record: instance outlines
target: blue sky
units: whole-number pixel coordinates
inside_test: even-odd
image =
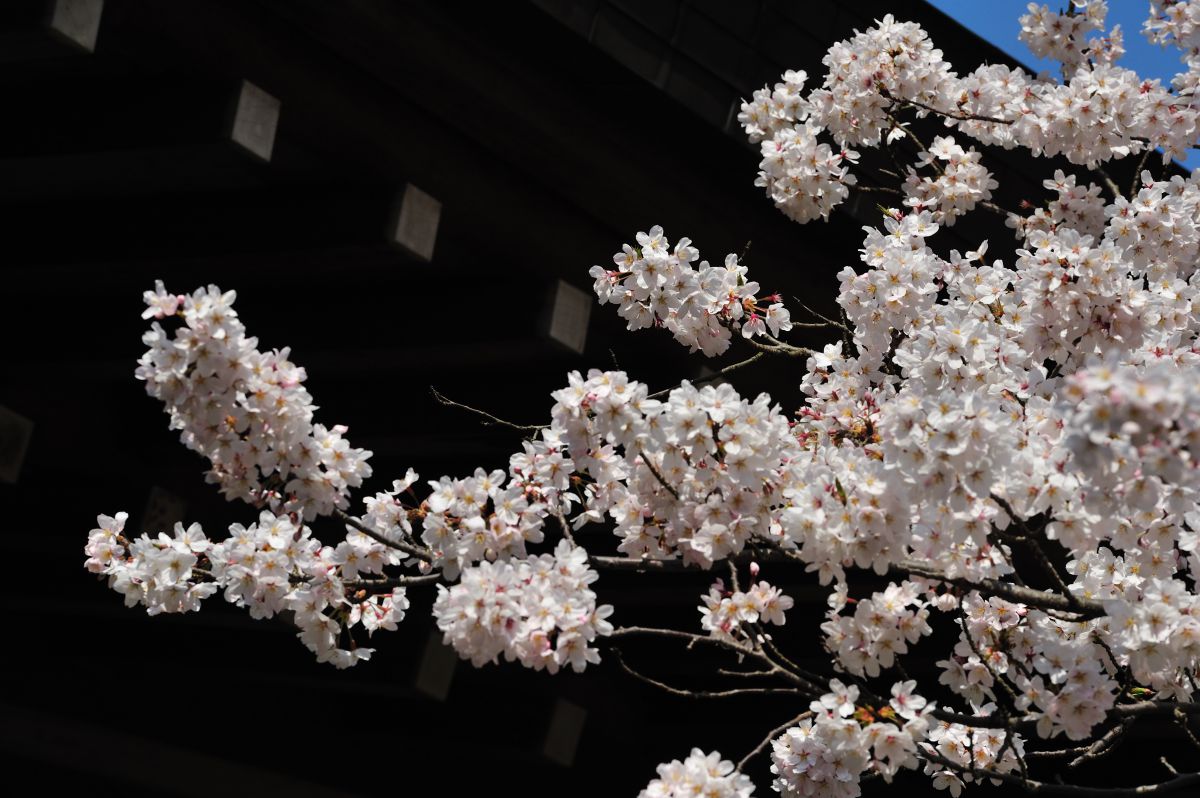
[[[973,32],[997,46],[1034,71],[1049,70],[1057,74],[1057,62],[1036,59],[1018,37],[1020,30],[1019,17],[1026,12],[1029,0],[928,0],[930,4],[957,20]],[[1178,50],[1150,44],[1140,31],[1149,9],[1149,3],[1144,0],[1110,0],[1107,21],[1108,28],[1120,23],[1123,32],[1126,52],[1117,65],[1134,70],[1144,77],[1159,77],[1166,86],[1172,77],[1184,67]],[[1200,167],[1200,157],[1194,153],[1185,164],[1190,168]],[[1065,8],[1066,0],[1045,3],[1055,12]],[[955,69],[961,74],[975,65],[956,65]]]

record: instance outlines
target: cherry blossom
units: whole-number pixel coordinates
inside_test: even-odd
[[[552,673],[612,661],[646,685],[688,697],[782,694],[800,715],[772,730],[737,764],[702,750],[662,765],[641,796],[750,796],[755,757],[782,796],[859,796],[864,780],[911,771],[954,796],[978,781],[1046,788],[1041,759],[1096,758],[1117,749],[1133,720],[1169,715],[1183,731],[1194,710],[1200,659],[1200,454],[1200,269],[1200,182],[1166,166],[1197,143],[1200,2],[1155,0],[1143,32],[1154,42],[1183,49],[1184,70],[1167,85],[1120,66],[1124,32],[1106,27],[1107,3],[1093,0],[1058,11],[1030,3],[1020,35],[1035,54],[1062,62],[1058,76],[994,64],[958,72],[919,25],[888,16],[828,48],[819,80],[793,70],[743,103],[737,120],[761,154],[757,184],[797,223],[824,219],[857,193],[877,200],[854,265],[842,267],[831,315],[785,308],[780,293],[765,293],[737,254],[711,266],[686,237],[671,243],[656,225],[590,273],[596,295],[634,330],[662,326],[690,353],[748,355],[705,378],[657,389],[620,370],[571,371],[546,399],[546,425],[522,427],[508,459],[424,481],[411,469],[352,512],[351,494],[372,475],[367,452],[350,446],[344,426],[322,426],[288,349],[261,351],[234,311],[235,295],[212,286],[179,296],[160,283],[143,295],[152,324],[137,374],[188,446],[209,460],[208,480],[255,507],[258,518],[211,539],[198,524],[127,533],[128,513],[100,516],[85,545],[85,568],[149,614],[192,612],[218,592],[257,619],[287,614],[316,658],[342,668],[372,657],[377,632],[394,630],[410,609],[408,591],[434,584],[433,617],[447,644],[477,666],[505,661]],[[644,626],[604,602],[603,572],[705,571],[710,587],[681,629]],[[731,659],[712,673],[713,691],[673,685],[638,668],[636,640],[651,637]],[[1020,207],[1002,208],[989,154],[997,147],[1064,158]],[[726,378],[766,360],[802,394],[795,406],[741,392]],[[810,587],[825,596],[827,612],[819,627],[827,668],[797,664],[813,647],[795,606]],[[952,244],[944,230],[970,215],[999,234]],[[936,677],[918,685],[904,665],[916,650],[936,664]],[[324,544],[307,524],[330,517],[340,530]],[[1200,783],[1196,772],[1158,781],[1166,790]],[[1130,158],[1121,187],[1104,164]],[[896,168],[879,169],[872,148]]]

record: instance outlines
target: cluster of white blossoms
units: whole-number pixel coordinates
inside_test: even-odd
[[[727,590],[722,580],[717,579],[711,587],[709,593],[702,597],[703,606],[698,607],[701,614],[701,627],[715,637],[728,640],[753,638],[757,635],[748,629],[746,625],[763,624],[783,625],[786,621],[785,612],[793,607],[793,600],[779,589],[764,581],[755,581],[748,591]],[[752,564],[752,569],[756,571],[758,566]]]
[[[745,398],[730,385],[682,385],[655,393],[621,371],[572,372],[552,398],[551,419],[499,469],[430,481],[422,498],[414,471],[368,499],[338,545],[321,545],[301,522],[342,508],[370,469],[337,428],[315,426],[302,370],[247,338],[227,295],[211,287],[186,296],[147,291],[148,317],[181,319],[173,335],[155,323],[138,374],[167,407],[186,444],[207,456],[223,493],[270,509],[220,542],[208,541],[198,526],[130,540],[124,514],[101,516],[86,545],[86,567],[150,613],[191,611],[217,590],[258,618],[289,610],[317,658],[345,666],[371,655],[350,633],[394,628],[409,607],[404,586],[443,579],[432,611],[447,642],[477,665],[504,659],[551,672],[598,663],[600,639],[615,633],[592,587],[601,566],[651,572],[682,566],[753,563],[747,590],[717,580],[699,607],[703,634],[668,632],[764,663],[755,679],[790,674],[812,713],[772,741],[773,786],[785,796],[856,796],[862,777],[922,766],[935,787],[958,795],[966,784],[1027,769],[1017,724],[1035,726],[1039,737],[1093,742],[1155,700],[1191,706],[1200,674],[1200,386],[1200,178],[1156,177],[1148,163],[1127,193],[1102,173],[1104,188],[1060,169],[1042,184],[1049,196],[1014,213],[991,203],[996,181],[963,137],[1090,166],[1160,147],[1171,158],[1197,142],[1197,113],[1190,95],[1200,83],[1200,1],[1151,3],[1150,38],[1190,49],[1172,90],[1120,67],[1121,32],[1105,30],[1106,3],[1094,0],[1062,15],[1031,4],[1021,34],[1035,51],[1063,61],[1062,82],[996,64],[956,74],[919,26],[887,18],[829,49],[822,85],[806,93],[806,74],[793,71],[743,105],[739,119],[764,156],[759,179],[784,213],[801,222],[827,216],[856,184],[853,147],[882,147],[916,162],[900,186],[859,185],[895,198],[878,226],[866,226],[859,264],[837,274],[843,324],[820,317],[841,338],[813,352],[777,339],[794,326],[778,295],[764,295],[736,256],[710,267],[686,238],[672,246],[658,226],[591,273],[601,303],[615,304],[631,329],[664,326],[687,348],[714,357],[739,342],[795,365],[804,404],[790,413],[765,394]],[[773,654],[791,597],[757,576],[762,561],[798,564],[831,588],[823,641],[834,671],[862,681],[862,689],[804,671]],[[686,761],[664,764],[642,796],[749,796],[753,787],[729,762],[696,749]],[[976,211],[998,212],[1018,234],[1016,253],[989,261],[987,240],[966,253],[935,246],[938,230]],[[941,711],[916,692],[900,661],[914,648],[937,645],[935,612],[959,630],[935,656],[945,698]],[[611,529],[622,563],[575,545],[594,525]],[[924,145],[917,134],[938,120],[955,132]],[[882,589],[857,590],[853,568],[873,572]],[[873,697],[871,684],[890,685],[891,699]]]
[[[754,793],[754,786],[748,776],[737,771],[731,761],[721,759],[719,752],[705,754],[700,748],[693,748],[689,756],[683,761],[675,760],[657,766],[658,778],[653,780],[639,794],[638,798],[748,798]]]
[[[1062,396],[1069,431],[1062,443],[1070,452],[1076,475],[1087,491],[1105,494],[1100,500],[1138,510],[1164,509],[1179,512],[1189,509],[1200,495],[1200,477],[1195,460],[1200,451],[1200,393],[1193,370],[1200,358],[1192,351],[1187,370],[1173,359],[1161,358],[1140,365],[1100,363],[1073,373],[1064,383]]]
[[[902,768],[916,768],[919,763],[916,754],[918,745],[929,733],[933,703],[916,694],[914,680],[893,684],[890,701],[884,706],[872,707],[859,703],[859,689],[834,679],[829,682],[830,691],[810,704],[811,717],[786,731],[772,742],[772,773],[777,774],[772,786],[786,798],[817,796],[821,798],[853,798],[861,794],[860,777],[869,770],[889,781]]]
[[[746,278],[748,270],[733,253],[727,256],[723,266],[710,266],[707,261],[700,261],[697,267],[690,265],[700,257],[688,238],[680,239],[672,249],[660,226],[653,226],[648,233],[638,232],[636,248],[627,244],[613,258],[616,270],[594,265],[589,274],[595,279],[594,288],[601,302],[619,305],[618,314],[625,319],[630,331],[660,325],[669,330],[682,345],[711,357],[723,353],[729,346],[732,330],[739,329],[745,338],[766,334],[769,327],[772,336],[791,329],[790,315],[777,294],[759,297],[759,284]]]
[[[1103,651],[1088,623],[1063,622],[1045,613],[995,597],[985,600],[973,594],[962,599],[962,632],[950,658],[937,663],[944,670],[939,680],[977,707],[1011,692],[1016,695],[1015,708],[1037,717],[1037,731],[1042,738],[1062,734],[1073,740],[1086,739],[1104,719],[1116,700],[1117,684],[1103,664]]]
[[[122,534],[128,513],[98,516],[98,528],[92,530],[86,549],[88,570],[107,577],[110,587],[125,596],[126,606],[144,605],[150,615],[198,611],[202,600],[222,589],[228,602],[247,609],[253,618],[269,618],[290,610],[301,641],[322,661],[344,668],[369,658],[374,650],[357,645],[349,633],[359,624],[370,634],[379,629],[394,630],[409,606],[404,587],[395,587],[387,593],[366,595],[354,582],[363,574],[378,574],[389,560],[390,550],[363,535],[352,533],[337,547],[322,546],[308,528],[289,517],[264,510],[255,525],[232,524],[227,538],[219,543],[208,540],[198,523],[186,528],[177,522],[172,536],[162,532],[153,538],[145,534],[131,541]]]
[[[467,564],[526,556],[526,544],[542,542],[545,508],[516,480],[505,486],[507,476],[504,471],[496,470],[489,473],[480,468],[473,476],[463,479],[444,477],[429,483],[432,489],[424,503],[421,539],[434,553],[433,565],[440,566],[447,578],[453,579]],[[566,463],[565,473],[569,473],[569,464],[559,454],[559,460]]]
[[[950,227],[958,217],[970,211],[980,202],[992,199],[991,190],[999,185],[981,164],[981,154],[972,147],[966,151],[949,136],[935,138],[928,152],[921,153],[916,167],[932,165],[936,172],[936,177],[920,176],[911,168],[903,187],[906,194],[905,204],[917,211],[932,209],[934,221]]]
[[[928,624],[929,611],[917,585],[907,580],[899,585],[892,583],[884,590],[873,593],[869,598],[855,601],[853,615],[841,615],[848,602],[845,585],[840,585],[830,596],[829,620],[822,624],[826,649],[833,655],[840,666],[854,675],[876,677],[882,669],[894,666],[896,656],[907,653],[908,647],[933,631]]]
[[[131,541],[124,536],[124,526],[128,519],[128,512],[118,512],[115,516],[99,515],[97,519],[98,527],[90,531],[85,553],[89,556],[85,564],[89,571],[106,576],[110,587],[124,596],[126,606],[145,605],[149,614],[188,612],[198,610],[201,601],[216,592],[219,586],[212,582],[193,583],[193,570],[210,544],[197,525],[186,528],[176,523],[173,537],[161,532],[153,539],[144,534]]]
[[[432,611],[446,642],[476,666],[498,661],[500,656],[536,670],[546,669],[553,674],[566,665],[580,673],[588,663],[599,663],[599,652],[591,643],[613,631],[606,618],[613,612],[610,605],[596,605],[596,594],[587,587],[599,577],[588,564],[586,551],[562,540],[552,555],[546,554],[519,560],[481,563],[463,570],[459,583],[449,588],[439,585]]]
[[[1031,238],[1035,233],[1052,233],[1060,227],[1066,227],[1082,234],[1098,237],[1102,235],[1107,221],[1106,204],[1101,195],[1101,188],[1094,184],[1077,185],[1076,175],[1067,175],[1060,169],[1055,171],[1053,178],[1043,181],[1043,187],[1056,192],[1058,196],[1046,203],[1045,207],[1036,207],[1030,216],[1010,215],[1005,223],[1014,229],[1018,238],[1023,240]]]
[[[771,535],[781,501],[780,492],[790,458],[798,451],[786,418],[764,393],[751,402],[743,398],[728,384],[698,388],[687,382],[671,391],[666,401],[648,399],[646,385],[628,379],[624,373],[592,370],[585,381],[577,372],[570,375],[570,387],[554,393],[553,430],[560,435],[579,473],[586,477],[584,509],[578,522],[614,520],[620,551],[632,557],[674,559],[705,566],[742,551],[753,534]]]
[[[834,150],[828,143],[817,141],[822,128],[810,119],[812,107],[801,93],[808,76],[803,70],[788,70],[773,89],[765,88],[755,91],[752,100],[743,103],[738,118],[752,143],[761,143],[761,159],[756,185],[766,188],[767,193],[782,212],[801,223],[818,218],[827,218],[833,208],[845,200],[856,179],[846,164],[857,162],[858,154],[849,148]]]
[[[1161,147],[1167,160],[1173,157],[1184,157],[1197,137],[1197,109],[1161,86],[1158,80],[1144,80],[1131,70],[1107,64],[1098,64],[1090,68],[1080,68],[1066,84],[1040,84],[1028,105],[1030,113],[1013,126],[1016,140],[1037,155],[1063,155],[1073,163],[1094,166],[1102,161],[1138,153],[1149,147]]]
[[[877,146],[883,136],[899,125],[893,111],[894,101],[908,101],[934,107],[953,94],[955,76],[924,30],[917,23],[896,21],[890,14],[864,32],[857,32],[850,40],[834,43],[821,62],[828,68],[823,86],[811,92],[807,99],[813,118],[842,145]]]
[[[1150,13],[1143,26],[1143,31],[1151,42],[1165,46],[1172,45],[1181,49],[1186,57],[1192,55],[1195,48],[1200,41],[1200,3],[1195,0],[1150,0]]]
[[[1110,63],[1124,53],[1119,25],[1114,29],[1111,35],[1093,39],[1088,38],[1091,33],[1104,33],[1108,8],[1105,0],[1067,0],[1072,7],[1066,12],[1058,13],[1051,11],[1046,5],[1028,4],[1028,13],[1020,17],[1021,32],[1019,36],[1037,58],[1048,58],[1062,62],[1065,70],[1073,71],[1088,61],[1099,63]]]
[[[1020,735],[1014,732],[1010,742],[1008,733],[995,728],[978,728],[956,723],[937,722],[932,724],[927,734],[927,744],[922,746],[921,752],[930,751],[942,760],[954,764],[953,768],[927,758],[923,772],[930,776],[934,787],[940,790],[947,790],[954,798],[958,798],[966,784],[987,781],[997,785],[998,779],[989,778],[988,771],[1004,774],[1019,771],[1026,744]],[[980,715],[988,715],[995,711],[994,703],[975,708]]]
[[[1171,89],[1114,64],[1124,52],[1120,27],[1105,32],[1106,3],[1095,0],[1070,13],[1057,13],[1031,3],[1020,35],[1039,57],[1053,57],[1063,61],[1063,83],[1001,65],[984,65],[960,78],[918,25],[887,16],[874,26],[832,46],[823,62],[828,68],[823,85],[805,94],[806,73],[789,70],[773,88],[764,87],[743,103],[738,119],[752,143],[761,143],[763,157],[758,180],[782,211],[799,222],[826,217],[859,182],[848,167],[859,159],[852,147],[876,147],[914,136],[900,114],[911,109],[919,119],[932,114],[985,144],[1026,147],[1036,155],[1063,155],[1073,163],[1090,165],[1161,147],[1165,159],[1184,157],[1200,135],[1200,107],[1190,99],[1200,74],[1200,58],[1192,58]],[[911,206],[938,210],[937,220],[947,224],[989,197],[996,184],[973,151],[939,138],[928,150],[920,145],[917,166],[934,164],[938,176],[911,175],[903,188]],[[1195,26],[1188,22],[1196,4],[1176,3],[1146,27],[1153,39],[1192,43]]]
[[[307,520],[348,506],[348,493],[370,475],[369,451],[353,448],[343,437],[346,427],[314,424],[312,397],[303,386],[305,371],[288,360],[289,349],[259,352],[256,338],[248,337],[232,305],[237,295],[211,286],[183,296],[169,294],[159,280],[154,291],[144,293],[148,309],[143,315],[160,319],[180,317],[182,324],[171,334],[156,321],[142,339],[150,348],[140,359],[136,376],[146,382],[147,393],[165,403],[172,429],[181,430],[181,442],[211,461],[208,477],[229,498],[303,514]]]

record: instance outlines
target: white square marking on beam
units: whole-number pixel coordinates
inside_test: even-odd
[[[588,327],[592,305],[592,295],[569,283],[559,280],[555,289],[549,327],[550,337],[579,354],[583,353],[586,342]]]
[[[413,185],[407,183],[402,194],[392,233],[392,237],[395,242],[415,256],[427,262],[431,261],[434,251],[442,206],[440,201]]]
[[[430,634],[419,664],[415,684],[416,689],[428,696],[439,701],[445,701],[448,695],[458,659],[457,655],[452,648],[442,642],[442,635],[435,631]]]
[[[552,761],[569,768],[573,763],[582,733],[587,713],[585,709],[569,701],[557,699],[543,746],[543,755]]]
[[[242,81],[230,133],[231,140],[246,150],[265,161],[271,160],[281,107],[281,101],[249,81]]]
[[[55,0],[50,21],[50,28],[85,50],[92,53],[95,49],[103,8],[104,0]]]
[[[32,421],[3,406],[0,406],[0,482],[12,484],[16,483],[29,446],[34,425]]]

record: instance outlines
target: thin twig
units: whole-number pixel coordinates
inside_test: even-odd
[[[1014,120],[1010,120],[978,114],[946,111],[915,100],[896,97],[886,90],[881,88],[880,94],[891,101],[917,107],[941,116],[961,121],[976,121],[987,122],[996,124],[1011,125]]]
[[[754,749],[747,754],[737,763],[736,768],[739,772],[743,771],[750,760],[764,751],[769,744],[777,737],[781,735],[789,729],[814,715],[812,711],[805,711],[783,724],[771,730]]]
[[[846,331],[850,330],[846,323],[833,320],[809,307],[799,300],[798,297],[793,296],[792,298],[801,308],[814,317],[819,319],[829,326],[837,328]]]
[[[716,671],[719,675],[735,678],[756,678],[773,677],[778,675],[774,669],[763,670],[745,671],[732,670],[727,668],[717,668]]]
[[[618,648],[612,646],[611,651],[619,667],[627,674],[642,682],[669,694],[694,699],[707,699],[733,697],[747,695],[766,695],[785,694],[794,695],[800,692],[794,688],[764,687],[733,688],[728,690],[712,691],[697,691],[674,687],[640,672],[627,664]]]
[[[1131,201],[1136,197],[1140,183],[1140,177],[1142,172],[1145,168],[1147,160],[1153,149],[1147,146],[1143,151],[1142,155],[1132,177],[1128,194],[1128,199]]]
[[[1200,739],[1194,734],[1190,728],[1186,714],[1181,711],[1176,711],[1174,714],[1176,722],[1189,740],[1196,748],[1200,749]]]
[[[764,336],[769,340],[774,341],[774,344],[766,344],[759,341],[752,337],[744,338],[746,343],[762,352],[777,355],[791,357],[807,357],[811,356],[815,353],[810,349],[802,347],[797,347],[772,338],[769,336]]]
[[[570,542],[573,546],[577,545],[572,533],[570,525],[565,516],[560,506],[555,508],[554,514],[560,525],[564,538]]]
[[[851,185],[851,190],[867,193],[877,193],[900,196],[905,196],[904,192],[896,188],[879,186],[869,186],[861,184]]]
[[[763,359],[767,356],[765,352],[759,352],[746,359],[722,368],[707,376],[689,381],[694,385],[706,383],[720,378]],[[646,399],[657,399],[668,395],[680,386],[673,386],[648,395]],[[793,322],[793,326],[819,326],[823,327],[826,325],[797,325]]]
[[[742,655],[757,657],[757,653],[748,647],[733,641],[720,638],[701,635],[668,628],[644,627],[634,626],[630,627],[619,627],[613,630],[609,638],[636,637],[654,637],[666,639],[676,639],[688,642],[688,647],[699,644],[705,644],[734,651]]]
[[[479,416],[485,420],[480,423],[484,426],[503,426],[521,432],[535,432],[547,428],[547,425],[522,425],[502,419],[490,413],[447,398],[434,387],[430,386],[430,393],[436,401],[444,406],[459,408]]]

